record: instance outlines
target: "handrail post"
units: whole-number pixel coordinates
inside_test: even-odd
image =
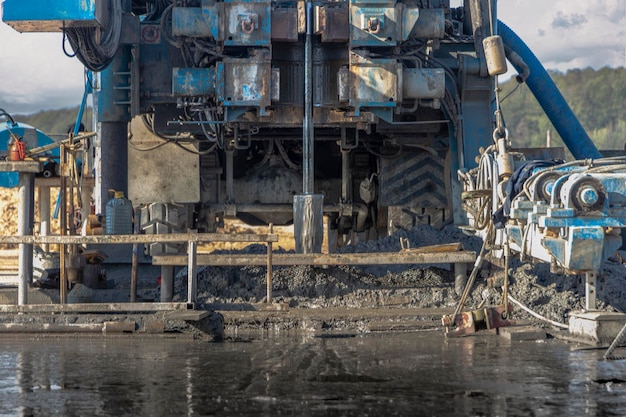
[[[267,248],[267,266],[266,290],[267,292],[266,301],[269,305],[272,301],[272,259],[273,245],[268,235]],[[269,235],[273,234],[273,224],[269,224]]]

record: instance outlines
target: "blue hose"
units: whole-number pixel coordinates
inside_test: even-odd
[[[596,160],[603,157],[591,140],[545,69],[534,54],[522,40],[506,25],[498,20],[498,34],[502,37],[503,43],[519,55],[528,66],[530,70],[526,83],[574,157],[578,160],[591,158]],[[517,71],[522,73],[522,68],[514,64]]]

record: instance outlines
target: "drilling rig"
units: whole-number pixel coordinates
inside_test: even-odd
[[[20,32],[63,32],[65,53],[76,56],[94,76],[97,141],[94,199],[101,212],[112,188],[126,194],[140,214],[140,229],[145,233],[172,233],[192,229],[211,232],[234,216],[252,225],[293,223],[297,251],[319,253],[325,216],[334,242],[347,243],[354,235],[377,237],[417,223],[469,225],[483,235],[507,258],[511,252],[548,262],[573,273],[587,273],[590,283],[601,262],[620,246],[620,229],[626,226],[623,158],[603,159],[534,55],[511,29],[497,19],[497,0],[465,0],[456,8],[447,0],[301,0],[59,0],[5,0],[2,20]],[[578,162],[558,163],[549,149],[539,159],[514,149],[500,110],[498,76],[507,72],[507,60],[516,68],[518,82],[526,82]],[[155,243],[147,248],[149,254],[176,253],[181,247]],[[551,161],[536,165],[534,159]]]

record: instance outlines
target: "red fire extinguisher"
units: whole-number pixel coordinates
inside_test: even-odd
[[[26,154],[26,147],[24,142],[20,140],[20,138],[12,135],[9,144],[9,160],[14,161],[24,161]]]

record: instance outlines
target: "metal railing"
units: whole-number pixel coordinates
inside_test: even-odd
[[[22,236],[0,236],[0,243],[24,245],[45,244],[59,245],[61,257],[61,279],[60,288],[61,294],[60,301],[65,305],[66,297],[64,290],[67,286],[67,278],[64,259],[67,255],[65,249],[66,245],[103,244],[178,243],[187,243],[187,255],[188,280],[187,303],[194,305],[196,298],[197,247],[198,243],[214,243],[219,242],[242,243],[263,243],[267,245],[268,302],[271,301],[272,242],[278,242],[278,234],[272,234],[271,229],[269,234],[232,234],[210,233],[198,233],[192,230],[186,233],[170,234],[107,235],[91,236],[69,236],[65,235],[43,236],[26,235]],[[23,263],[20,262],[18,273],[19,277],[18,288],[18,305],[27,305],[27,294],[31,277],[23,270]],[[136,290],[131,284],[131,293]]]

